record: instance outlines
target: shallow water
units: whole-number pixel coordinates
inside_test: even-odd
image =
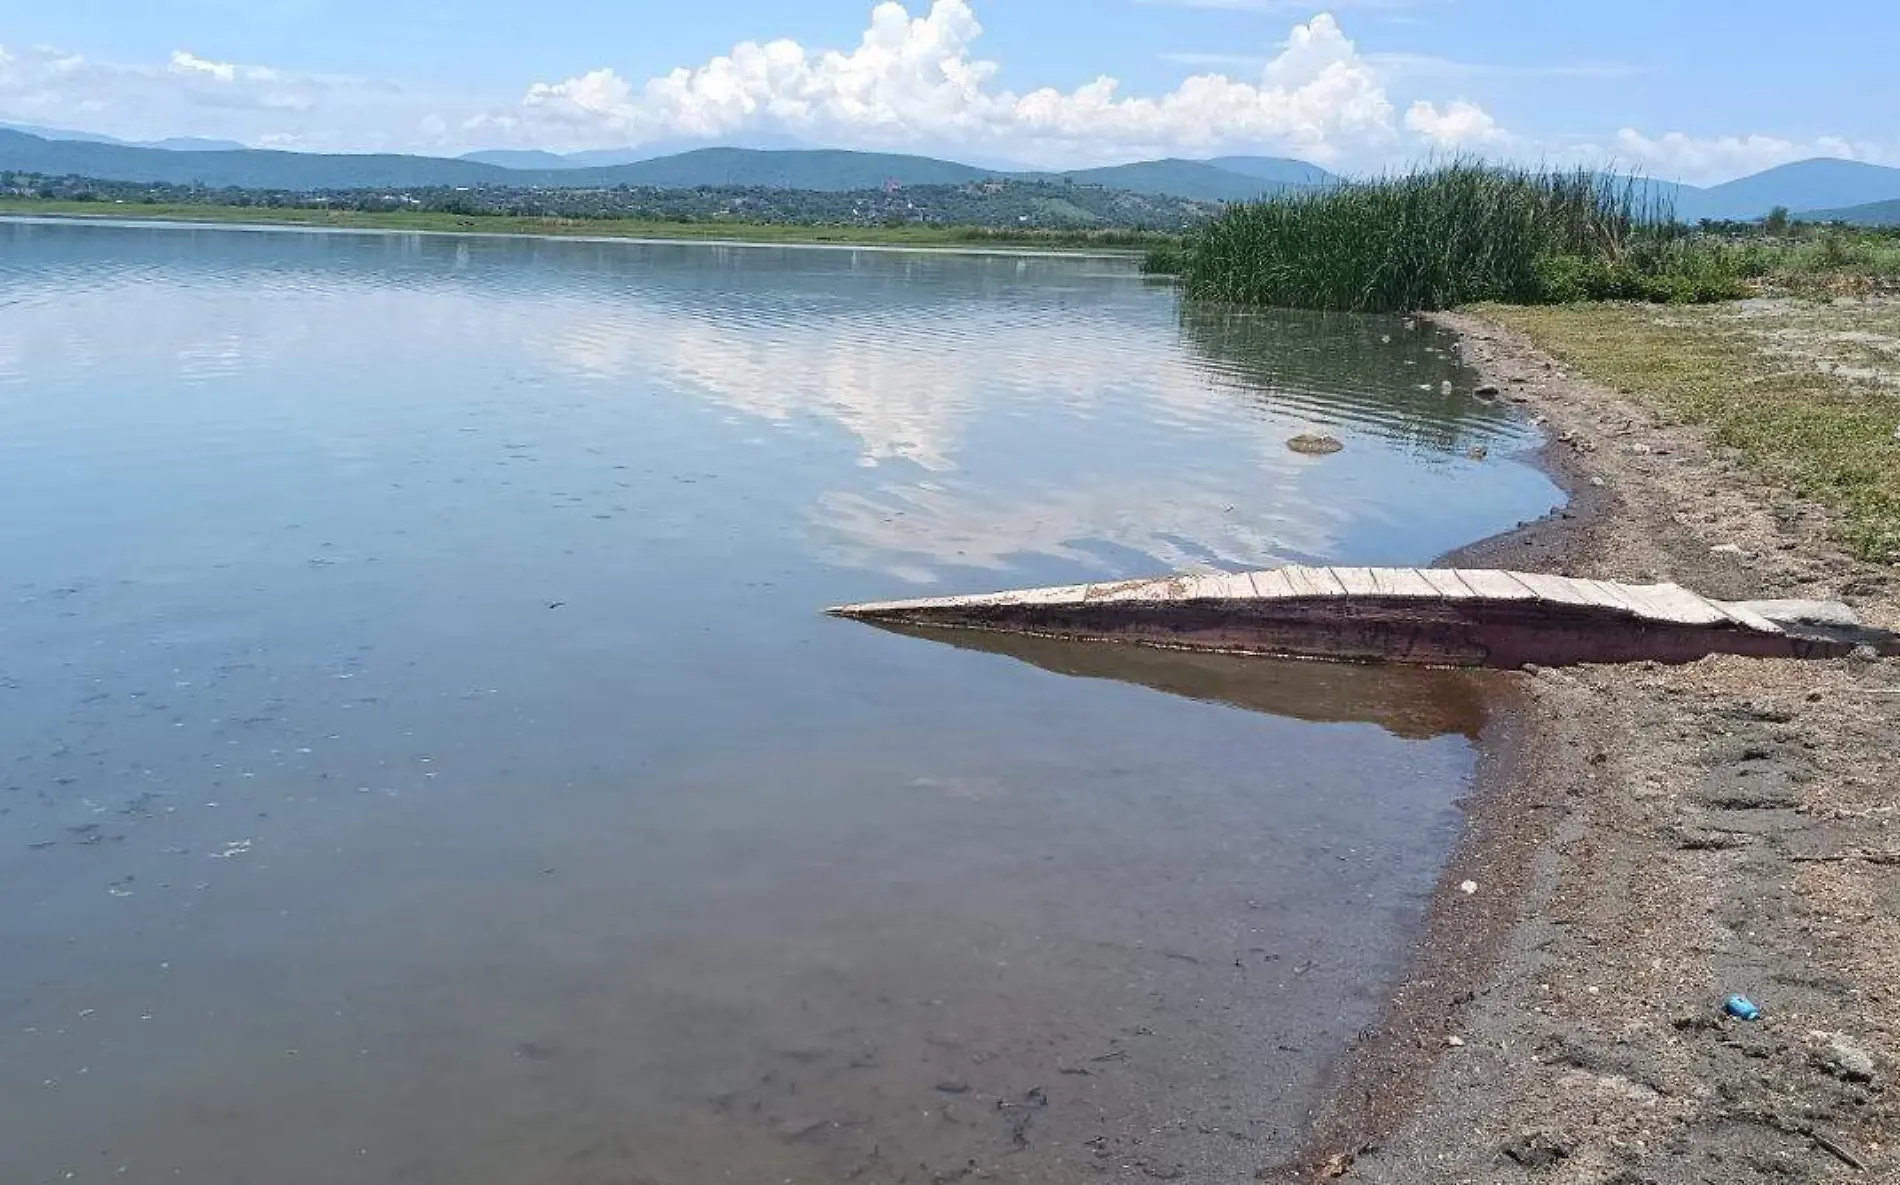
[[[1470,387],[1440,334],[1395,320],[1188,313],[1122,261],[99,226],[0,222],[0,1107],[0,1181],[521,1183],[1233,1179],[1287,1150],[1331,1057],[1378,1012],[1456,829],[1480,701],[1465,678],[879,631],[817,614],[834,602],[1292,561],[1415,562],[1548,509],[1558,492],[1512,455],[1529,437]],[[1339,434],[1346,451],[1313,461],[1283,443],[1311,428]]]

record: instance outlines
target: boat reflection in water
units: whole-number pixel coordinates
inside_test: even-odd
[[[1475,740],[1486,716],[1483,676],[1471,671],[1390,665],[1378,666],[1170,649],[1128,643],[1090,642],[979,630],[951,630],[878,622],[866,622],[889,632],[942,643],[964,650],[1005,655],[1058,675],[1128,682],[1173,695],[1314,723],[1370,723],[1408,741],[1458,734]]]

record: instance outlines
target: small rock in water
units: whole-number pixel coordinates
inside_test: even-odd
[[[1287,440],[1287,448],[1303,455],[1318,456],[1329,455],[1341,451],[1344,447],[1343,443],[1332,436],[1304,433]]]
[[[1500,388],[1495,384],[1486,383],[1475,388],[1475,395],[1482,397],[1494,397],[1500,394]]]
[[[1453,383],[1449,380],[1446,380],[1441,383],[1441,392],[1446,395],[1452,394],[1454,389]]]
[[[1473,445],[1468,449],[1467,454],[1468,458],[1475,461],[1480,461],[1485,459],[1488,455],[1488,449],[1483,445]]]

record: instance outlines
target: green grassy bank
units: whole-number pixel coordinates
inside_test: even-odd
[[[1524,332],[1541,348],[1574,366],[1577,372],[1649,405],[1669,421],[1707,426],[1717,441],[1735,448],[1768,480],[1833,510],[1840,538],[1865,560],[1900,563],[1900,299],[1793,299],[1671,309],[1637,304],[1587,304],[1539,307],[1483,305],[1471,311]]]
[[[861,226],[779,223],[699,222],[623,219],[579,219],[398,211],[366,212],[312,208],[228,206],[194,203],[108,203],[0,197],[0,216],[33,216],[485,234],[638,238],[790,244],[826,244],[933,248],[983,248],[1135,252],[1175,241],[1173,236],[1154,232],[1118,230],[1031,230],[939,225]]]

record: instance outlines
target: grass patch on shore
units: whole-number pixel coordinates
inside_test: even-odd
[[[724,221],[686,222],[636,219],[589,219],[401,211],[377,212],[288,207],[228,206],[194,203],[108,203],[0,197],[0,216],[42,216],[86,219],[385,230],[446,233],[737,241],[763,243],[955,248],[991,247],[1017,249],[1133,252],[1174,241],[1174,236],[1148,231],[1027,229],[931,225],[875,226]]]
[[[1788,299],[1708,308],[1668,309],[1622,303],[1535,307],[1479,306],[1473,312],[1527,333],[1539,347],[1574,366],[1580,374],[1651,404],[1670,421],[1708,426],[1718,442],[1738,449],[1767,479],[1834,510],[1842,540],[1865,560],[1900,563],[1900,299],[1863,299],[1822,302]]]
[[[1370,312],[1431,310],[1480,301],[1526,304],[1593,299],[1630,299],[1695,302],[1731,299],[1747,292],[1735,255],[1678,225],[1637,180],[1584,172],[1527,172],[1462,161],[1409,174],[1303,192],[1236,207],[1189,236],[1178,251],[1152,251],[1145,265],[1153,272],[1177,275],[1192,298],[1239,304]]]

